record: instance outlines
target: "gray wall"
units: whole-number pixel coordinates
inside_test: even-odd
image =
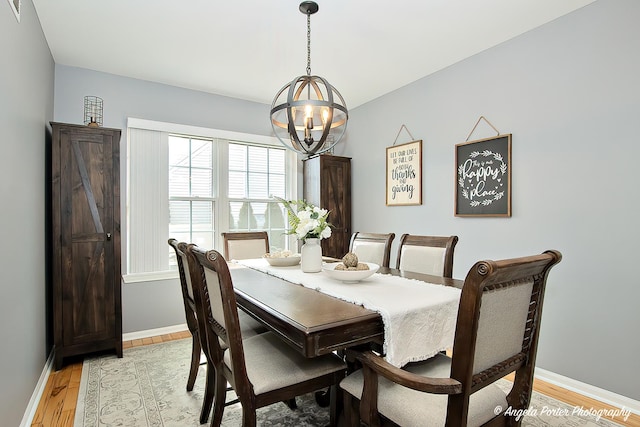
[[[353,157],[353,185],[354,231],[409,233],[459,236],[454,265],[454,276],[462,279],[475,261],[535,254],[551,248],[562,251],[564,259],[551,273],[546,296],[538,357],[538,367],[636,399],[640,399],[640,376],[637,363],[640,346],[636,330],[640,322],[638,274],[636,268],[640,235],[637,218],[640,205],[635,174],[640,156],[639,132],[640,102],[640,2],[633,0],[601,0],[537,29],[352,110],[344,153]],[[454,218],[454,145],[464,141],[481,114],[503,133],[513,133],[512,159],[513,201],[511,218]],[[414,207],[385,207],[385,147],[391,146],[403,123],[416,139],[423,139],[423,205]],[[496,135],[485,123],[474,134],[472,139]],[[399,143],[411,140],[403,131]],[[398,248],[394,244],[392,260]]]
[[[242,132],[261,135],[268,135],[272,133],[268,118],[269,110],[268,105],[190,90],[78,68],[56,64],[55,93],[55,120],[60,122],[82,124],[84,96],[93,95],[101,97],[104,102],[104,126],[126,130],[126,121],[129,117]]]
[[[93,95],[101,97],[104,103],[104,126],[122,129],[121,152],[123,156],[121,176],[121,192],[125,197],[126,187],[126,132],[127,118],[130,117],[262,135],[270,135],[271,129],[268,118],[269,105],[246,101],[139,80],[72,67],[57,64],[55,68],[55,121],[82,124],[84,95]],[[179,283],[177,279],[151,282],[125,283],[122,289],[123,333],[142,331],[185,323]],[[122,231],[127,230],[124,201],[122,207]],[[126,258],[126,247],[123,247],[123,262]]]
[[[46,361],[47,356],[46,339],[45,266],[44,262],[45,208],[45,125],[53,116],[53,90],[54,64],[31,1],[22,0],[21,23],[17,22],[7,1],[0,3],[0,51],[2,55],[0,70],[0,117],[2,165],[0,169],[0,197],[2,201],[0,232],[4,243],[0,256],[0,338],[3,349],[0,353],[0,412],[3,425],[14,426],[19,425]]]

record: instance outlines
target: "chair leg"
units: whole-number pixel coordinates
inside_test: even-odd
[[[200,424],[203,424],[207,422],[211,410],[215,395],[216,377],[215,369],[211,364],[207,364],[206,373],[206,378],[204,394],[203,402],[200,417]]]
[[[256,416],[256,408],[254,407],[250,407],[250,405],[243,405],[243,416],[242,427],[256,427],[257,423]]]
[[[330,400],[331,390],[329,387],[328,389],[320,391],[316,391],[314,397],[315,395],[315,400],[317,404],[321,407],[328,407],[330,404]]]
[[[347,427],[360,427],[359,414],[359,410],[357,406],[357,402],[355,398],[346,392],[342,392],[343,396],[343,411],[345,423],[343,424]]]
[[[221,423],[225,406],[226,399],[227,385],[227,381],[223,374],[218,374],[215,379],[215,399],[213,409],[213,416],[211,422],[211,427],[219,427]],[[244,411],[244,404],[243,409]]]
[[[196,332],[192,332],[192,354],[190,370],[188,379],[187,384],[187,391],[192,391],[194,386],[199,367],[200,366],[201,348],[199,337]]]
[[[295,397],[284,401],[284,402],[291,410],[295,410],[297,409],[297,405]]]
[[[338,425],[338,417],[342,409],[342,389],[338,385],[334,385],[329,388],[330,398],[330,426],[334,427]]]

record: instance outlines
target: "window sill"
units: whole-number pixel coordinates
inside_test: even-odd
[[[140,273],[135,273],[131,274],[123,275],[123,284],[132,283],[149,282],[160,281],[179,278],[178,272],[174,270],[169,270],[167,271],[154,272]]]

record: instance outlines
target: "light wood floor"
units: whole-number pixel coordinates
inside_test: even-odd
[[[31,425],[33,427],[73,427],[74,419],[82,369],[82,361],[68,364],[59,371],[51,373]],[[610,406],[593,399],[540,380],[534,380],[534,390],[573,406],[596,410],[603,409],[615,409]],[[182,332],[124,342],[123,348],[128,348],[192,337],[188,331]],[[620,416],[612,420],[624,426],[635,427],[640,427],[640,415],[631,414],[625,422]]]

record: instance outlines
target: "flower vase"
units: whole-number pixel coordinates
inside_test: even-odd
[[[310,273],[320,272],[322,269],[322,250],[318,238],[307,238],[301,248],[301,269],[303,272]]]

